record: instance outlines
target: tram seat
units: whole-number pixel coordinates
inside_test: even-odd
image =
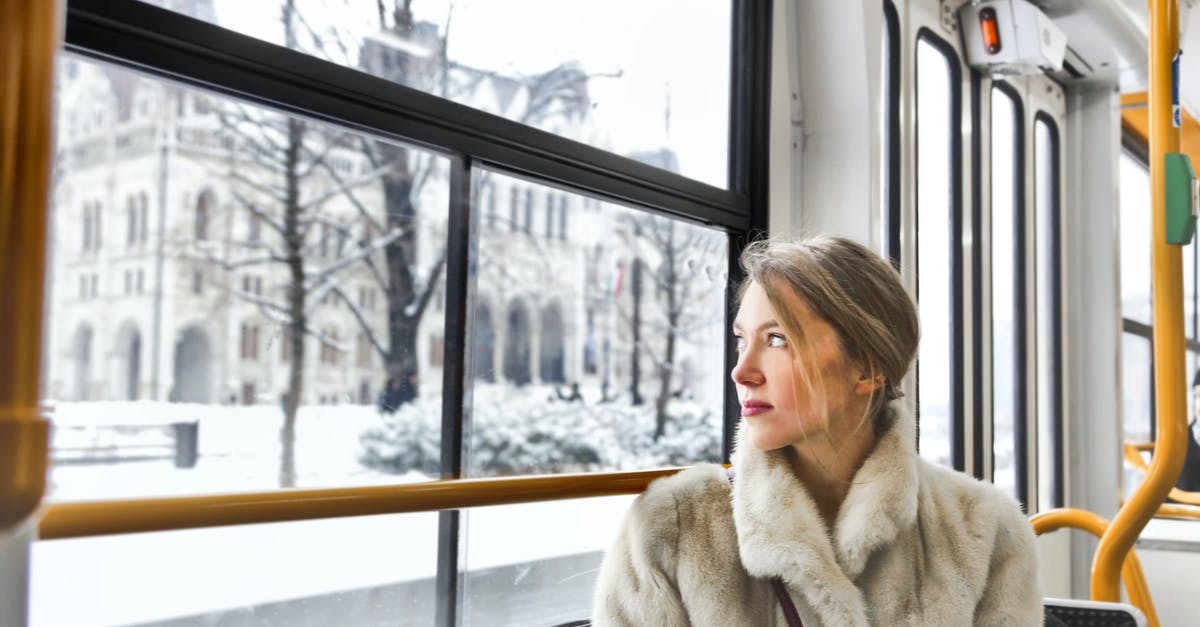
[[[1148,623],[1143,612],[1130,604],[1084,600],[1051,598],[1044,598],[1045,627],[1146,627]]]

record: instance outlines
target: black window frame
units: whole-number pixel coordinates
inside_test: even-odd
[[[1017,89],[1007,82],[997,81],[992,84],[993,89],[1000,91],[1010,98],[1014,108],[1013,183],[1013,278],[1013,364],[1013,437],[1016,498],[1025,511],[1029,512],[1029,459],[1028,450],[1030,409],[1028,400],[1029,378],[1029,325],[1027,269],[1029,264],[1029,250],[1025,236],[1029,213],[1032,209],[1026,201],[1027,184],[1026,175],[1027,154],[1025,104]],[[992,441],[993,461],[989,480],[994,482],[995,475],[994,450],[995,442],[994,389],[995,373],[993,373]],[[993,336],[992,352],[996,350]],[[997,286],[992,285],[993,293]]]
[[[964,204],[963,199],[963,159],[964,151],[961,128],[963,116],[962,62],[954,46],[928,27],[920,27],[914,44],[912,64],[915,86],[918,78],[917,51],[922,43],[928,44],[945,56],[950,76],[950,118],[946,121],[950,126],[950,165],[952,173],[949,181],[951,205],[950,210],[951,292],[950,305],[951,331],[951,364],[950,427],[951,467],[965,473],[965,399],[964,302],[963,284],[964,270],[963,239]],[[915,402],[918,450],[920,439],[920,394],[918,361],[917,389]],[[919,119],[915,119],[913,126],[914,165],[919,154]],[[914,193],[919,189],[919,177],[914,175]],[[914,220],[918,220],[921,208],[915,205]],[[920,248],[916,241],[911,244],[915,252]],[[914,90],[914,110],[916,106],[916,94]]]
[[[1061,182],[1062,160],[1062,141],[1061,130],[1053,117],[1045,110],[1038,110],[1034,116],[1033,126],[1035,151],[1037,126],[1038,122],[1045,123],[1050,133],[1050,152],[1052,164],[1049,181],[1051,188],[1049,196],[1051,200],[1049,230],[1050,278],[1048,288],[1052,297],[1050,308],[1052,319],[1050,333],[1051,345],[1049,352],[1051,362],[1049,388],[1052,399],[1051,433],[1055,441],[1049,444],[1054,452],[1051,507],[1063,507],[1065,498],[1063,447],[1065,443],[1064,432],[1064,407],[1062,390],[1065,385],[1062,352],[1063,345],[1062,218]],[[1038,373],[1038,385],[1043,384],[1047,381]],[[1045,225],[1035,222],[1035,238],[1037,229]],[[1038,467],[1039,489],[1042,468]],[[1039,442],[1039,449],[1048,444]],[[1031,209],[1036,210],[1036,201]]]
[[[443,381],[441,473],[445,479],[462,476],[464,432],[470,419],[462,403],[467,367],[469,283],[473,241],[479,231],[478,191],[471,184],[473,170],[483,167],[724,230],[729,238],[729,280],[726,286],[726,321],[732,320],[741,272],[737,260],[744,246],[767,233],[771,0],[731,0],[731,23],[728,188],[723,189],[345,67],[222,28],[214,24],[134,0],[68,0],[64,48],[73,53],[218,94],[417,146],[450,159],[450,186]],[[439,513],[436,625],[457,625],[461,616],[460,511]],[[727,380],[722,453],[728,461],[739,411],[731,382]],[[737,359],[727,330],[725,360],[727,371]]]

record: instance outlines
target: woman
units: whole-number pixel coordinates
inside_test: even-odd
[[[730,472],[717,465],[698,466],[656,482],[635,501],[600,573],[594,608],[596,625],[910,625],[1041,625],[1042,613],[1031,528],[1014,501],[993,486],[925,461],[917,456],[914,420],[898,400],[898,386],[916,353],[919,333],[917,314],[894,268],[864,247],[844,238],[822,237],[798,243],[755,243],[741,257],[746,274],[734,327],[739,360],[731,373],[743,411]]]

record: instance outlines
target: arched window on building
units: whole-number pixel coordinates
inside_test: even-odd
[[[548,383],[565,383],[564,356],[564,327],[559,305],[552,302],[543,309],[540,325],[540,375],[543,382]]]
[[[92,235],[93,211],[91,203],[84,203],[83,208],[82,231],[82,250],[85,252],[92,250]]]
[[[128,248],[133,248],[137,240],[138,227],[137,222],[138,215],[137,200],[135,196],[132,195],[127,198],[127,238],[126,243]]]
[[[121,366],[122,386],[121,392],[126,400],[136,400],[140,397],[141,355],[141,348],[142,344],[140,330],[131,322],[125,325],[119,336],[119,342],[117,348]]]
[[[240,328],[240,335],[241,359],[249,361],[254,361],[258,359],[259,337],[259,329],[256,323],[249,322],[243,322]]]
[[[185,329],[181,332],[175,346],[173,369],[173,388],[169,397],[172,402],[199,403],[210,403],[211,381],[211,353],[207,336],[200,328],[193,326]]]
[[[194,220],[194,236],[196,240],[205,240],[208,238],[209,226],[212,216],[211,214],[213,201],[213,193],[209,190],[204,190],[199,196],[196,204]]]
[[[530,358],[530,324],[528,311],[525,305],[520,301],[515,301],[509,308],[507,320],[504,352],[503,375],[508,381],[517,385],[525,385],[531,381]]]
[[[75,359],[75,391],[74,396],[76,400],[89,400],[90,377],[92,354],[93,330],[89,325],[83,325],[77,330],[73,344],[73,351]]]
[[[100,250],[102,246],[103,222],[103,206],[98,200],[94,205],[93,220],[92,225],[93,229],[92,242],[94,250]]]
[[[145,192],[141,192],[138,197],[139,201],[138,203],[140,216],[138,221],[139,225],[139,241],[145,243],[148,236],[148,197]]]
[[[495,382],[495,366],[494,362],[495,332],[489,307],[485,303],[480,303],[476,306],[473,336],[473,373],[476,380],[491,382]]]

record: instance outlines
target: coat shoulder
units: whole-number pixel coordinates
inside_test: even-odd
[[[730,487],[725,468],[716,464],[702,464],[688,468],[673,475],[659,479],[651,483],[645,492],[637,499],[638,507],[652,511],[661,511],[665,509],[688,510],[698,506],[703,507],[717,503],[723,503],[728,507]]]
[[[927,519],[936,518],[945,530],[957,529],[965,536],[990,539],[994,543],[993,550],[1032,550],[1034,538],[1032,527],[1015,498],[999,487],[951,469],[922,461],[920,508],[922,517]]]

